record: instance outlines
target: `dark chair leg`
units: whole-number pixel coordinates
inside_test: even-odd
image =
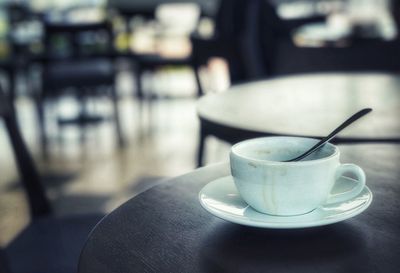
[[[204,128],[200,128],[200,135],[198,147],[197,154],[197,167],[199,167],[203,166],[204,162],[204,156],[205,142],[207,135],[203,129]]]
[[[199,97],[203,95],[204,95],[204,90],[203,90],[201,82],[199,73],[198,68],[197,66],[194,66],[193,69],[195,76],[197,87],[197,97]]]
[[[39,174],[29,153],[20,132],[14,116],[12,116],[6,121],[6,125],[8,128],[10,139],[13,144],[18,163],[18,167],[22,176],[22,180],[28,193],[28,200],[30,204],[31,216],[34,217],[38,217],[46,215],[51,212],[51,207],[49,202],[45,196],[45,191],[40,183],[40,179]],[[29,180],[29,183],[25,182]]]
[[[126,144],[125,143],[120,122],[119,110],[118,105],[118,100],[115,87],[113,85],[111,88],[111,95],[113,107],[114,116],[114,120],[116,128],[118,140],[118,144],[121,148],[122,147]]]
[[[8,71],[7,70],[8,85],[9,95],[8,93],[11,103],[12,101],[12,106],[14,106],[15,98],[16,98],[15,81],[16,73],[15,68],[13,68]]]
[[[45,103],[44,99],[40,96],[36,99],[36,108],[38,116],[39,126],[39,130],[42,152],[43,157],[47,158],[48,156],[48,143],[46,131],[45,116]]]

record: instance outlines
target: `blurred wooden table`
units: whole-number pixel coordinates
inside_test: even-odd
[[[215,136],[230,143],[234,143],[249,138],[270,135],[283,135],[300,136],[320,138],[326,135],[348,117],[362,108],[371,107],[374,111],[366,117],[340,133],[333,141],[337,143],[384,142],[400,143],[400,76],[388,74],[363,73],[331,74],[313,74],[279,78],[234,86],[229,90],[223,93],[207,95],[199,100],[197,107],[198,114],[201,122],[201,135],[199,148],[198,163],[202,164],[205,138],[210,135]]]
[[[306,229],[283,230],[263,229],[237,225],[220,219],[206,212],[201,206],[198,200],[198,193],[203,186],[213,180],[230,174],[228,164],[220,164],[206,167],[158,185],[128,201],[103,219],[94,229],[90,235],[80,257],[78,273],[149,272],[189,272],[193,273],[218,272],[295,272],[299,273],[306,272],[396,272],[400,266],[399,235],[400,231],[399,220],[400,171],[398,165],[400,158],[400,145],[386,144],[371,144],[367,145],[348,145],[340,147],[342,161],[356,163],[366,171],[367,183],[374,195],[374,199],[367,211],[351,219],[331,225]]]

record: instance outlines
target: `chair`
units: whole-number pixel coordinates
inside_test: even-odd
[[[110,97],[113,105],[113,116],[119,145],[122,146],[124,142],[119,116],[116,90],[115,89],[115,81],[116,73],[114,64],[113,41],[112,29],[108,22],[79,23],[52,23],[44,22],[44,47],[45,53],[38,58],[42,66],[41,80],[42,86],[37,95],[37,109],[40,122],[41,138],[43,147],[47,147],[47,139],[45,119],[45,104],[49,101],[53,101],[66,94],[71,94],[76,97],[81,106],[81,112],[75,120],[59,120],[59,125],[74,122],[82,125],[102,121],[101,117],[91,115],[87,108],[87,101],[91,98],[102,95]]]
[[[0,87],[0,117],[4,123],[10,140],[21,179],[24,190],[25,189],[30,211],[31,220],[29,225],[3,250],[0,249],[0,272],[7,272],[8,268],[13,273],[49,273],[60,272],[58,273],[76,272],[76,268],[80,252],[87,236],[96,223],[101,219],[102,215],[89,215],[73,216],[66,218],[58,218],[53,215],[49,201],[47,198],[37,170],[30,154],[23,140],[18,127],[14,111],[8,98]],[[2,263],[5,258],[7,264]]]

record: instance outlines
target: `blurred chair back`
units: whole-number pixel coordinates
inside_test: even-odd
[[[256,78],[272,76],[276,75],[274,67],[277,60],[276,54],[278,47],[278,43],[284,42],[285,43],[291,45],[293,44],[291,35],[295,29],[304,24],[324,21],[326,17],[320,16],[313,16],[313,17],[291,20],[284,20],[279,17],[275,7],[270,1],[262,0],[249,0],[246,19],[245,23],[246,29],[244,32],[247,38],[244,41],[243,48],[244,46],[246,54],[245,65],[247,62],[249,74]]]
[[[69,22],[53,23],[45,23],[44,27],[45,31],[44,39],[45,51],[43,58],[42,88],[44,93],[49,92],[56,95],[56,89],[61,89],[67,87],[113,85],[115,73],[114,68],[114,54],[112,26],[109,22],[105,21],[95,22],[73,23]]]
[[[45,35],[44,36],[45,58],[52,60],[66,60],[96,57],[109,57],[113,55],[113,36],[111,24],[105,21],[100,22],[80,23],[45,23],[44,28]]]
[[[12,147],[17,167],[18,168],[22,184],[26,191],[31,215],[32,218],[43,216],[49,214],[51,210],[49,202],[45,195],[45,192],[40,182],[39,174],[25,144],[19,129],[13,107],[11,106],[11,102],[4,92],[0,85],[0,117],[4,122]]]
[[[44,37],[45,51],[42,59],[41,88],[37,90],[37,99],[36,103],[39,120],[43,150],[44,154],[47,155],[47,138],[45,112],[45,103],[51,99],[57,99],[61,96],[67,93],[76,96],[81,105],[81,110],[76,119],[67,121],[63,124],[71,123],[75,123],[79,125],[84,125],[88,123],[96,123],[103,120],[102,117],[94,117],[89,114],[87,105],[89,97],[95,97],[101,95],[106,95],[112,99],[114,116],[119,145],[123,144],[122,134],[119,122],[119,118],[117,100],[117,95],[115,87],[116,69],[114,59],[114,42],[112,28],[111,24],[107,20],[95,21],[91,20],[87,21],[69,21],[69,20],[58,22],[44,23],[44,27],[45,33]],[[59,119],[59,124],[63,123]]]
[[[194,57],[197,66],[202,65],[207,62],[208,58],[213,56],[225,58],[228,61],[231,83],[235,84],[245,81],[268,77],[276,75],[275,66],[278,61],[277,56],[278,43],[284,42],[286,44],[292,45],[291,34],[294,29],[303,24],[311,22],[322,22],[324,18],[319,16],[298,20],[284,20],[279,17],[275,7],[270,0],[221,0],[215,18],[215,36],[209,41],[202,41],[196,37],[192,37]]]
[[[257,45],[259,48],[260,56],[257,57],[262,60],[263,65],[264,69],[264,74],[271,75],[274,73],[273,68],[273,63],[275,58],[275,54],[278,40],[281,39],[290,40],[290,29],[278,15],[274,7],[267,1],[262,0],[258,0],[259,4],[258,6],[257,17],[258,32],[257,34]]]
[[[220,5],[215,18],[215,36],[217,40],[217,45],[222,53],[222,57],[227,59],[229,66],[231,82],[234,83],[258,78],[265,74],[263,66],[260,62],[259,53],[260,48],[257,47],[258,23],[258,10],[260,7],[260,0],[221,0]]]
[[[217,11],[215,19],[215,31],[218,36],[223,39],[229,39],[234,38],[238,35],[238,31],[244,24],[244,17],[243,15],[247,4],[247,0],[220,0],[220,4]]]

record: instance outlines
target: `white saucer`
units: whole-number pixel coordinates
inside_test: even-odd
[[[209,182],[199,193],[199,200],[204,209],[216,216],[225,220],[238,224],[256,227],[281,229],[294,228],[302,228],[326,225],[342,221],[355,216],[366,210],[371,203],[373,198],[372,192],[366,186],[358,196],[348,201],[323,205],[309,213],[296,216],[275,216],[257,212],[243,201],[238,192],[234,184],[232,175]],[[332,192],[341,191],[345,188],[350,188],[354,180],[342,177],[337,183]]]

